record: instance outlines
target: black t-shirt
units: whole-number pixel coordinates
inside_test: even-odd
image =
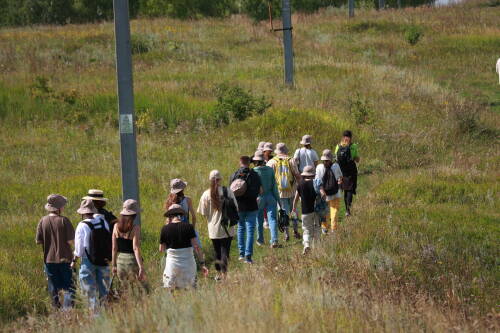
[[[98,209],[98,213],[104,216],[105,219],[109,226],[111,231],[113,230],[115,222],[113,221],[117,220],[117,217],[111,212],[103,208],[99,208],[101,209]]]
[[[192,225],[186,222],[179,222],[177,223],[170,223],[162,227],[160,237],[160,244],[165,244],[167,249],[178,249],[191,247],[191,239],[196,238],[196,234],[194,229]]]
[[[297,190],[301,199],[302,214],[309,214],[314,212],[315,205],[315,201],[317,194],[314,188],[313,180],[301,180],[298,185]]]
[[[261,186],[261,181],[259,176],[256,172],[249,168],[240,168],[231,176],[230,181],[230,185],[235,179],[240,178],[246,179],[247,185],[247,189],[244,195],[236,198],[238,205],[238,211],[243,212],[249,212],[258,210],[257,198],[259,194]]]

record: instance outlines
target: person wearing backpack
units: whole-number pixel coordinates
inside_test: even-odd
[[[321,160],[324,162],[316,167],[316,174],[315,178],[320,181],[320,191],[322,199],[328,203],[329,209],[329,213],[326,217],[326,221],[330,220],[330,223],[325,221],[322,226],[324,234],[328,232],[328,225],[329,223],[332,232],[337,229],[338,218],[338,214],[342,193],[340,186],[342,183],[342,173],[340,167],[334,160],[331,150],[327,149],[322,152]]]
[[[77,213],[81,215],[82,221],[77,225],[75,237],[74,265],[80,257],[81,261],[79,273],[80,286],[84,295],[88,298],[89,306],[90,310],[96,310],[99,305],[104,301],[109,291],[110,279],[110,269],[109,265],[112,260],[112,246],[111,231],[109,225],[105,219],[100,217],[97,210],[94,205],[92,200],[87,199],[82,201]]]
[[[304,135],[300,143],[303,147],[296,150],[294,155],[294,159],[296,160],[299,171],[302,172],[306,166],[311,166],[316,167],[319,160],[317,152],[312,148],[312,139],[311,135]]]
[[[110,211],[104,208],[106,206],[108,199],[104,195],[104,191],[97,189],[89,189],[87,195],[82,198],[82,200],[88,199],[92,200],[94,205],[98,212],[97,214],[101,215],[107,222],[111,230],[113,230],[114,224],[118,221],[116,216]]]
[[[346,216],[351,216],[351,208],[353,197],[356,193],[357,185],[357,177],[358,175],[357,164],[360,160],[358,146],[356,143],[352,143],[352,133],[349,129],[343,132],[343,136],[340,144],[337,145],[335,152],[337,159],[337,161],[344,177],[342,188],[344,191],[344,199],[346,210]]]
[[[279,195],[279,200],[280,208],[285,211],[288,216],[290,216],[292,211],[293,201],[295,194],[297,185],[301,177],[298,169],[296,160],[288,156],[288,147],[283,143],[277,143],[275,151],[276,156],[271,159],[266,165],[273,169]],[[298,223],[297,219],[292,219],[293,227],[295,238],[300,239],[301,235],[298,231]],[[285,227],[285,240],[289,241],[289,234],[288,227]]]
[[[236,198],[230,189],[221,185],[222,179],[220,172],[217,170],[212,170],[209,175],[210,187],[202,194],[197,211],[207,219],[208,234],[212,242],[215,254],[215,266],[217,273],[215,280],[217,281],[226,279],[231,243],[235,233],[235,226],[238,222],[239,217],[238,215]]]
[[[315,171],[315,167],[308,165],[301,174],[302,180],[299,182],[293,204],[293,211],[297,212],[297,205],[299,198],[301,201],[302,225],[303,231],[303,243],[304,247],[303,251],[303,255],[306,255],[311,249],[313,242],[320,240],[320,228],[318,215],[315,210],[315,205],[318,194],[314,185]]]
[[[252,159],[248,156],[242,156],[240,159],[240,167],[230,178],[230,187],[236,198],[238,206],[239,217],[237,234],[238,236],[239,260],[246,262],[244,263],[252,264],[253,246],[256,220],[258,213],[258,209],[257,196],[261,193],[262,189],[260,178],[258,174],[249,167]]]
[[[256,164],[254,171],[259,175],[263,191],[258,198],[258,214],[257,221],[258,231],[257,244],[261,246],[264,244],[264,216],[266,215],[268,220],[271,237],[270,244],[271,248],[275,248],[279,247],[278,240],[277,209],[277,204],[280,198],[279,197],[274,171],[271,167],[265,165],[265,160],[264,153],[260,151],[256,151],[254,157],[254,161]]]
[[[71,246],[73,244],[75,234],[73,226],[67,217],[61,215],[68,200],[64,196],[56,194],[52,194],[47,197],[47,202],[45,208],[49,215],[42,217],[37,227],[35,239],[37,244],[41,244],[43,248],[44,258],[44,269],[47,276],[48,288],[51,297],[52,305],[57,309],[62,307],[65,311],[73,306],[74,286],[72,275],[71,264],[73,257]],[[62,304],[58,294],[62,289],[63,297]]]

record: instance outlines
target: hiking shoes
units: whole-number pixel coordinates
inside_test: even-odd
[[[351,215],[351,214],[348,210],[345,214],[346,217],[350,217]]]
[[[276,242],[275,242],[271,244],[270,247],[271,248],[280,248],[284,247],[280,244]]]
[[[290,238],[288,234],[286,234],[285,237],[285,241],[288,242]]]
[[[253,262],[251,258],[252,257],[247,256],[244,261],[244,263],[249,264],[253,264]]]
[[[245,257],[241,255],[240,255],[238,259],[240,261],[244,261],[245,259]]]
[[[256,241],[256,244],[261,247],[262,245],[263,247],[264,243],[259,241]]]
[[[327,233],[328,235],[328,229],[324,228],[322,228],[322,233],[326,235]]]
[[[301,234],[297,231],[294,231],[294,237],[297,239],[301,239],[302,238]]]
[[[304,255],[308,255],[306,254],[310,253],[311,249],[308,245],[307,247],[304,247],[302,254]]]

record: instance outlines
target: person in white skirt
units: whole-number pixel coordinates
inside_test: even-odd
[[[196,286],[196,265],[194,257],[194,253],[196,253],[203,271],[204,276],[208,276],[208,270],[205,264],[205,257],[197,242],[194,227],[188,223],[182,223],[183,217],[186,213],[182,207],[177,204],[172,204],[163,216],[167,217],[166,225],[162,227],[160,238],[160,252],[166,252],[166,262],[163,277],[163,283],[165,288],[174,289],[184,289]]]

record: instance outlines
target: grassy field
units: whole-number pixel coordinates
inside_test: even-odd
[[[494,68],[500,46],[499,9],[481,1],[445,8],[421,8],[398,11],[360,11],[349,21],[343,11],[328,9],[313,15],[294,16],[296,89],[285,89],[282,84],[281,37],[268,31],[268,27],[237,16],[223,20],[181,21],[166,19],[132,21],[139,160],[144,233],[143,250],[153,294],[138,300],[125,299],[95,320],[86,317],[83,310],[49,316],[41,249],[34,244],[34,235],[47,193],[62,193],[70,199],[66,214],[76,226],[76,209],[85,190],[96,187],[106,191],[111,209],[118,212],[121,200],[112,23],[0,30],[0,223],[0,318],[6,330],[49,331],[226,331],[230,328],[247,331],[398,331],[499,330],[500,272],[499,130],[500,90]],[[187,192],[197,204],[202,191],[208,187],[208,171],[218,167],[226,178],[237,166],[237,156],[252,153],[259,141],[285,142],[294,149],[305,132],[314,135],[316,149],[333,148],[345,128],[352,129],[361,148],[361,183],[352,218],[342,221],[338,234],[327,238],[311,256],[304,258],[297,240],[276,251],[258,247],[255,266],[245,267],[232,260],[233,273],[224,285],[201,279],[198,290],[179,295],[169,295],[159,288],[161,276],[157,240],[163,222],[162,209],[170,178],[183,177],[189,184]],[[224,126],[216,124],[216,86],[225,82],[267,97],[273,106],[262,115]],[[206,255],[212,256],[204,222],[198,224]],[[416,46],[407,42],[409,30],[423,33]]]

